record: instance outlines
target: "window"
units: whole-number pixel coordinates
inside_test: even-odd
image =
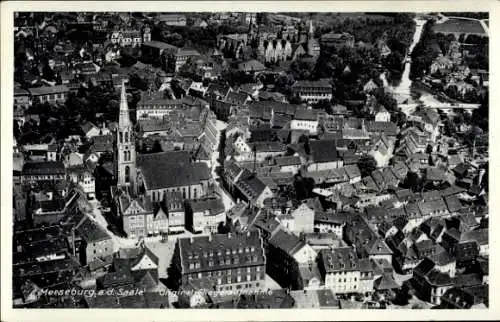
[[[130,182],[130,168],[131,167],[127,166],[125,168],[125,182],[128,183]]]
[[[125,142],[128,142],[129,140],[129,133],[127,132],[125,132]]]
[[[119,139],[120,143],[123,143],[123,133],[121,132],[119,132]]]
[[[195,187],[193,190],[193,195],[194,199],[197,199],[197,190]]]
[[[227,279],[227,283],[231,283],[231,276],[228,276]]]

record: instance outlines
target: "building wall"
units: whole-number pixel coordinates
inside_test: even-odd
[[[43,103],[47,102],[52,104],[59,103],[57,102],[63,103],[66,101],[68,92],[62,92],[60,93],[49,94],[43,95],[39,95],[33,96],[33,101],[36,102]]]
[[[436,265],[435,268],[437,270],[443,273],[450,275],[450,277],[454,277],[456,272],[456,261],[454,261],[445,265],[440,266]]]
[[[108,239],[94,243],[88,243],[86,246],[86,262],[88,263],[93,261],[100,257],[103,257],[108,256],[113,254],[113,243],[112,239]]]
[[[296,174],[298,171],[300,167],[300,165],[286,165],[288,166],[284,166],[280,167],[280,172],[293,172],[291,173]]]
[[[151,199],[154,202],[158,202],[162,200],[164,195],[167,191],[172,192],[177,191],[182,192],[185,199],[197,199],[205,195],[209,192],[208,189],[208,181],[202,181],[198,184],[188,185],[187,186],[171,187],[161,189],[147,190],[146,193]]]
[[[360,272],[359,292],[362,293],[369,293],[373,292],[374,286],[374,279],[373,272]]]
[[[317,120],[292,120],[290,126],[291,130],[305,130],[309,131],[310,135],[315,135],[317,134],[318,122]]]
[[[309,233],[313,232],[314,228],[314,216],[315,212],[306,205],[302,203],[302,205],[291,213],[294,218],[294,228],[293,232],[298,233],[304,232],[305,233]]]
[[[343,224],[325,223],[315,223],[314,225],[314,229],[316,229],[323,233],[330,232],[334,232],[341,240],[343,237],[343,229],[344,225]]]
[[[341,160],[336,160],[338,161],[322,162],[318,162],[310,164],[307,167],[307,171],[312,172],[316,171],[327,170],[335,168],[339,168],[343,166],[343,161]]]
[[[185,216],[184,212],[178,211],[174,212],[169,212],[168,226],[169,232],[183,232],[185,229]]]
[[[387,260],[391,265],[392,263],[392,255],[388,254],[387,255],[385,254],[381,255],[377,254],[378,255],[369,255],[369,258],[372,259],[376,260],[378,259]]]
[[[264,200],[273,196],[273,194],[269,187],[266,187],[259,197],[256,199],[255,204],[257,206],[261,208],[265,207],[264,206]]]
[[[360,291],[360,273],[359,269],[354,271],[342,271],[330,273],[327,273],[325,277],[325,286],[332,289],[335,293],[351,293]]]

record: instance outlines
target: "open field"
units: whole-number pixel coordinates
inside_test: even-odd
[[[461,19],[455,18],[451,18],[446,21],[440,24],[436,24],[433,28],[436,33],[456,33],[481,34],[485,34],[485,30],[483,28],[481,24],[478,20]]]

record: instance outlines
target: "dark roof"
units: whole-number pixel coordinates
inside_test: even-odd
[[[157,189],[198,184],[203,180],[210,180],[210,172],[206,163],[188,163],[190,157],[187,152],[182,153],[180,152],[168,152],[140,155],[137,158],[137,164],[144,176],[148,189]]]
[[[426,258],[420,262],[414,269],[413,271],[414,273],[414,277],[416,273],[416,275],[425,276],[429,274],[434,268],[436,263],[429,258]]]
[[[245,169],[240,179],[236,184],[237,188],[250,200],[259,197],[266,187],[266,186],[257,176],[252,174],[251,172]]]
[[[29,88],[29,92],[34,96],[41,95],[53,94],[58,93],[68,92],[69,90],[67,86],[65,85],[57,85],[55,86],[49,86],[33,88]]]
[[[391,122],[383,122],[369,121],[371,122],[367,122],[366,128],[368,132],[384,133],[388,135],[393,136],[397,135],[398,131],[398,127],[395,123]]]
[[[221,198],[207,198],[206,199],[194,200],[190,201],[192,211],[195,212],[204,212],[208,209],[209,215],[216,215],[221,213],[224,212],[225,208]]]
[[[336,144],[334,141],[318,140],[314,140],[309,142],[312,159],[316,162],[323,162],[338,161],[338,153],[336,148]]]
[[[467,261],[474,260],[479,254],[479,244],[475,241],[468,241],[466,242],[462,242],[458,243],[455,247],[455,254],[457,261]]]
[[[286,232],[282,230],[279,230],[270,238],[269,243],[275,247],[283,250],[287,253],[293,256],[293,254],[304,246],[305,242],[294,235],[290,233]]]
[[[320,268],[324,272],[350,271],[354,271],[359,270],[358,263],[358,259],[356,253],[354,249],[350,247],[346,247],[342,248],[338,248],[333,250],[321,250],[320,255],[322,259],[320,262],[323,267]]]
[[[429,167],[425,169],[425,178],[430,181],[444,181],[447,179],[443,170],[436,167]]]
[[[296,156],[283,156],[279,157],[275,157],[276,165],[280,166],[299,165],[301,164],[300,158]]]
[[[483,229],[479,229],[466,232],[463,233],[460,237],[461,242],[466,241],[475,241],[480,245],[487,245],[488,243],[489,231],[488,227]]]
[[[65,167],[62,161],[43,161],[41,162],[28,162],[23,165],[23,175],[46,175],[65,174]]]
[[[96,152],[114,151],[113,150],[113,136],[111,135],[100,135],[98,136],[94,136],[92,139],[93,147]]]
[[[445,201],[449,211],[452,212],[456,212],[463,208],[464,208],[464,206],[456,195],[451,195],[444,198]]]
[[[439,252],[436,254],[431,256],[430,258],[435,264],[439,266],[443,266],[453,262],[455,261],[455,258],[450,255],[449,254],[446,250],[442,250],[444,251]]]
[[[234,104],[242,105],[246,103],[247,99],[249,98],[248,94],[240,92],[230,92],[227,96],[225,100],[229,103]]]
[[[93,243],[105,240],[111,239],[111,237],[101,228],[95,222],[90,219],[86,217],[76,228],[77,234],[83,238],[87,243]]]
[[[427,275],[427,279],[429,283],[436,286],[440,286],[453,285],[453,281],[448,274],[435,270],[433,270]]]
[[[462,287],[466,288],[476,286],[482,285],[482,279],[480,275],[478,274],[472,273],[470,274],[464,274],[456,275],[453,279],[454,285],[457,287]]]
[[[374,283],[374,288],[377,290],[388,290],[395,289],[399,288],[399,286],[394,279],[391,274],[384,273],[379,279],[377,279]]]
[[[436,211],[441,211],[445,210],[446,211],[448,209],[443,199],[439,199],[437,200],[425,202],[418,202],[418,206],[420,210],[420,211],[423,215],[427,215],[432,213]]]

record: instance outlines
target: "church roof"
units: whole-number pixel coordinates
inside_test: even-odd
[[[168,152],[164,153],[160,153],[143,155],[138,156],[137,163],[143,174],[147,188],[152,190],[157,189],[161,189],[171,187],[177,187],[198,184],[202,181],[210,179],[210,172],[207,165],[204,163],[192,163],[182,162],[185,160],[175,160],[168,156],[174,152]]]

